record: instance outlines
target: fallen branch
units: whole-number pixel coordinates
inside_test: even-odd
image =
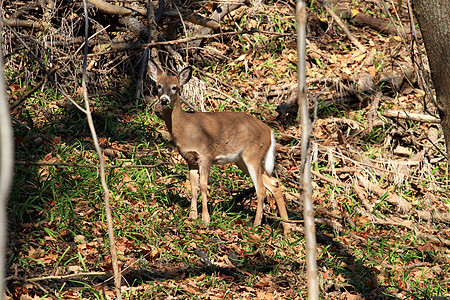
[[[42,24],[43,23],[25,20],[13,19],[3,19],[3,21],[6,25],[7,24],[12,27],[22,27],[33,28],[37,30],[43,30],[44,28]]]
[[[75,163],[55,162],[48,162],[40,161],[36,162],[24,161],[16,161],[14,164],[27,166],[28,165],[43,166],[66,167],[94,168],[97,169],[100,167],[98,165],[80,164]],[[152,165],[130,165],[126,164],[114,165],[107,165],[103,166],[107,169],[122,168],[154,168],[161,165],[170,164],[167,162],[162,162]]]
[[[438,222],[442,222],[449,223],[450,221],[450,213],[441,213],[435,212],[423,211],[417,210],[416,213],[417,217],[420,219],[428,221]]]
[[[411,211],[412,207],[412,205],[408,202],[400,197],[394,194],[389,191],[387,191],[378,186],[377,184],[372,182],[368,179],[364,178],[360,173],[356,173],[358,180],[359,185],[375,193],[380,198],[386,195],[385,200],[391,204],[392,204],[398,207],[401,211],[405,213]]]
[[[405,28],[394,23],[390,20],[384,20],[377,18],[362,13],[358,13],[352,17],[352,12],[348,10],[339,12],[346,18],[350,18],[355,22],[361,25],[366,25],[375,30],[381,33],[392,35],[396,35],[404,37],[408,34],[408,36],[411,32],[410,28]]]
[[[343,23],[339,16],[336,15],[336,14],[327,2],[326,2],[322,0],[320,1],[319,1],[327,11],[333,19],[342,29],[347,36],[350,41],[364,54],[367,50],[351,33],[347,26]]]
[[[137,13],[141,15],[146,15],[146,11],[143,9],[138,9],[140,8],[133,9],[125,7],[119,6],[114,5],[102,0],[87,0],[87,2],[95,6],[100,12],[111,15],[120,15],[125,16],[130,15],[134,13]]]
[[[404,111],[399,111],[388,109],[387,109],[383,112],[383,116],[393,118],[405,119],[415,121],[427,123],[440,124],[441,120],[440,119],[433,116],[416,113],[408,113]]]
[[[225,32],[207,35],[199,35],[175,40],[163,41],[147,43],[136,42],[126,43],[113,43],[98,45],[97,44],[96,49],[114,49],[106,51],[88,54],[88,57],[93,56],[108,54],[118,52],[126,51],[130,50],[143,49],[147,47],[152,47],[164,45],[171,45],[183,43],[187,43],[192,41],[199,40],[215,38],[219,37],[246,34],[262,33],[263,34],[281,36],[292,36],[292,33],[282,33],[266,31],[256,30],[241,30],[243,31],[231,32]]]
[[[105,272],[87,272],[85,273],[80,273],[72,274],[57,276],[49,276],[37,277],[28,279],[24,279],[27,281],[32,282],[48,280],[60,280],[74,278],[90,276],[105,276],[108,274]],[[7,281],[16,279],[20,280],[23,278],[18,278],[20,277],[13,275],[15,276],[10,276],[6,278]]]
[[[363,205],[369,212],[372,212],[373,208],[373,207],[367,199],[366,195],[360,186],[356,183],[353,184],[353,189]]]
[[[196,14],[189,10],[182,10],[181,13],[182,13],[187,16],[187,17],[183,19],[183,20],[188,22],[215,30],[219,28],[219,22],[213,19],[209,18],[205,18],[197,14]],[[175,10],[168,10],[163,12],[163,16],[168,18],[175,19],[180,19],[180,17],[177,11]]]
[[[380,220],[376,221],[371,221],[375,224],[383,225],[400,226],[404,227],[414,232],[416,236],[429,239],[431,242],[440,243],[446,245],[446,246],[450,246],[450,240],[448,240],[443,238],[437,237],[434,235],[428,234],[421,232],[414,227],[411,226],[403,223],[395,222],[387,220]]]
[[[312,170],[311,169],[311,174],[315,176],[324,181],[326,181],[334,185],[339,186],[347,187],[351,187],[351,185],[345,183],[321,174],[319,172]]]
[[[138,7],[134,8],[114,5],[102,0],[88,0],[89,3],[93,5],[101,12],[110,15],[128,16],[130,15],[137,14],[145,16],[149,13],[147,9]],[[209,28],[215,30],[219,28],[219,22],[213,19],[209,18],[205,18],[188,10],[183,10],[182,13],[187,16],[184,20],[191,23]],[[177,11],[172,9],[173,10],[169,10],[163,11],[162,16],[173,19],[179,19],[180,17]]]

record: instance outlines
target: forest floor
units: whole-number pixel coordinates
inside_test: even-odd
[[[125,18],[89,7],[90,33],[87,82],[92,113],[106,163],[119,265],[123,275],[122,290],[124,299],[307,299],[306,257],[301,194],[299,190],[300,128],[294,109],[286,104],[296,100],[297,64],[295,9],[294,1],[232,1],[236,6],[225,15],[215,36],[199,40],[196,36],[214,34],[186,20],[211,18],[224,3],[188,1],[178,8],[187,22],[180,22],[174,3],[167,3],[156,29],[157,39],[176,41],[169,45],[155,44],[163,65],[175,71],[186,60],[195,67],[194,77],[181,94],[196,109],[210,111],[244,111],[264,121],[275,131],[277,140],[276,175],[282,182],[290,219],[298,230],[284,236],[271,196],[264,207],[263,225],[253,228],[257,197],[250,191],[251,181],[233,166],[213,167],[209,182],[211,225],[189,218],[190,189],[187,166],[171,141],[152,92],[153,83],[144,75],[142,92],[136,99],[141,74],[143,43],[152,38],[139,36],[149,24],[146,14]],[[311,135],[312,184],[318,246],[317,260],[321,299],[450,299],[450,202],[444,138],[435,107],[426,56],[418,29],[411,34],[407,2],[363,1],[333,1],[327,8],[317,1],[307,2],[307,81],[313,127]],[[81,1],[33,2],[5,0],[2,9],[8,25],[2,33],[5,72],[15,138],[15,175],[8,210],[9,239],[6,299],[115,299],[102,189],[97,168],[98,161],[85,116],[61,93],[61,89],[82,105],[81,75],[83,58],[84,16]],[[145,9],[145,1],[108,1],[115,5]],[[51,82],[42,68],[55,73]]]

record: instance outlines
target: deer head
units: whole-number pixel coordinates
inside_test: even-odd
[[[192,73],[192,67],[189,66],[184,68],[177,76],[170,76],[163,73],[153,62],[149,60],[148,67],[149,65],[149,72],[150,78],[154,80],[156,84],[158,95],[162,105],[172,107],[176,104],[174,103],[179,100],[179,96],[180,87],[187,83],[191,79]]]

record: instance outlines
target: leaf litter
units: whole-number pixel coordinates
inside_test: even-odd
[[[366,42],[367,54],[356,50],[318,3],[312,3],[308,11],[308,36],[307,70],[310,98],[318,108],[311,145],[313,170],[313,198],[316,211],[320,286],[323,299],[418,299],[449,296],[449,198],[445,179],[446,169],[442,133],[439,125],[382,116],[385,109],[423,113],[424,88],[405,70],[413,68],[409,54],[397,35],[385,35],[347,20],[352,33]],[[250,226],[255,208],[253,196],[239,197],[239,190],[252,186],[240,174],[225,167],[215,167],[210,178],[213,221],[210,227],[188,218],[189,196],[186,167],[182,158],[170,144],[161,119],[149,109],[144,116],[120,98],[112,109],[105,98],[93,99],[93,110],[102,117],[97,120],[106,164],[123,164],[123,168],[111,169],[108,174],[113,197],[112,204],[120,266],[123,273],[123,293],[133,299],[306,299],[307,292],[304,239],[300,231],[288,236],[281,235],[273,205],[265,207],[266,222],[258,229]],[[75,112],[61,106],[58,98],[43,91],[11,112],[15,120],[17,159],[25,162],[18,166],[9,208],[10,240],[8,251],[7,299],[77,299],[114,298],[102,200],[96,170],[70,166],[57,166],[61,163],[94,164],[98,162],[85,126]],[[299,127],[292,112],[278,118],[274,108],[296,97],[296,61],[293,2],[260,3],[241,7],[223,21],[223,28],[257,29],[262,32],[207,41],[201,52],[206,63],[197,65],[200,71],[214,76],[198,79],[205,92],[192,98],[205,109],[246,110],[261,118],[277,132],[277,173],[284,185],[290,216],[298,227],[302,226],[302,205],[298,190],[299,168]],[[130,78],[121,78],[117,68],[127,69],[126,58],[108,75],[92,68],[91,84],[101,92],[117,93],[113,98],[125,97]],[[23,86],[12,72],[21,69],[20,54],[6,58],[7,80],[12,100],[17,100]],[[371,2],[357,4],[342,0],[336,5],[337,10],[353,9],[350,15],[370,11],[382,17],[383,10]],[[404,24],[408,24],[405,6],[386,4],[388,9],[399,12]],[[22,82],[34,82],[35,74],[26,70]],[[159,165],[154,168],[129,168],[125,165]],[[69,11],[62,5],[57,13],[63,15]],[[40,13],[31,11],[29,18],[37,18]],[[61,47],[60,51],[73,53],[73,49]],[[5,7],[10,9],[14,1],[6,1]],[[287,34],[283,36],[271,35],[267,31]],[[63,78],[73,78],[66,69]],[[33,160],[50,165],[33,165]],[[216,59],[215,52],[227,59]],[[32,70],[30,60],[23,62]],[[102,60],[113,57],[108,53]],[[213,6],[204,8],[210,13]]]

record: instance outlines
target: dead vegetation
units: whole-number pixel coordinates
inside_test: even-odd
[[[223,181],[213,174],[210,181],[219,197],[209,200],[217,207],[213,219],[224,218],[226,226],[215,220],[209,228],[187,219],[188,208],[179,204],[189,198],[184,176],[186,167],[171,145],[161,119],[153,112],[159,109],[154,100],[152,83],[145,74],[147,55],[156,60],[170,72],[188,63],[197,69],[182,96],[196,110],[240,110],[256,115],[277,132],[277,174],[284,184],[290,218],[301,228],[302,218],[298,187],[300,154],[299,143],[300,130],[295,119],[296,76],[295,3],[287,1],[178,2],[112,1],[89,0],[90,29],[87,84],[106,165],[123,165],[109,173],[117,211],[125,211],[115,216],[118,241],[125,278],[124,291],[138,298],[275,298],[300,299],[305,297],[304,241],[300,232],[284,239],[275,234],[277,221],[269,229],[274,202],[265,209],[268,222],[254,231],[245,224],[253,215],[252,198],[247,196],[240,207],[249,213],[230,219],[225,205],[242,182],[234,171],[225,168],[214,171],[227,174],[231,182]],[[307,54],[308,93],[314,125],[312,135],[313,194],[317,220],[321,290],[324,299],[428,299],[434,296],[449,297],[450,205],[446,154],[423,48],[411,48],[411,38],[420,41],[420,33],[412,37],[406,4],[380,1],[336,1],[327,6],[318,2],[308,3]],[[84,167],[96,161],[86,125],[73,103],[66,99],[65,92],[81,104],[82,46],[84,42],[84,20],[81,2],[49,1],[4,1],[2,11],[5,25],[2,33],[5,70],[15,132],[18,165],[9,211],[11,228],[7,297],[90,298],[112,297],[107,273],[110,269],[99,203],[89,200],[99,193],[95,171]],[[91,288],[83,287],[74,278],[81,272]],[[69,218],[59,201],[74,215]]]

